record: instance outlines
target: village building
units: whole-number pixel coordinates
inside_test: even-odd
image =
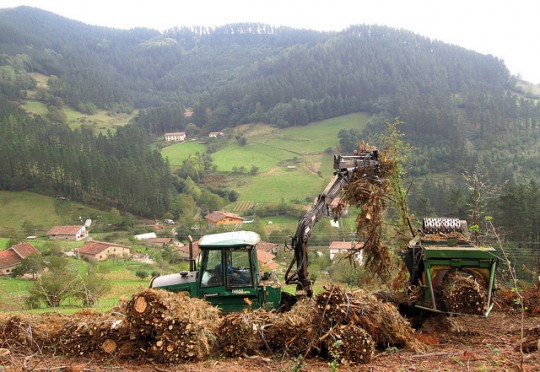
[[[189,244],[185,245],[183,245],[179,247],[172,250],[173,254],[177,255],[179,259],[187,261],[188,259],[189,261]],[[197,242],[194,241],[192,244],[193,258],[197,260],[199,258],[201,251],[199,247]]]
[[[210,138],[216,138],[222,136],[224,136],[224,133],[222,132],[210,132],[208,136]]]
[[[262,241],[257,245],[257,249],[274,255],[274,256],[277,255],[279,245],[278,244]]]
[[[7,249],[0,250],[0,275],[10,275],[17,266],[27,257],[34,254],[40,254],[40,252],[29,243],[25,242],[21,242]]]
[[[86,258],[87,259],[98,261],[104,261],[113,256],[113,255],[120,258],[127,258],[131,257],[130,247],[125,246],[114,243],[95,241],[90,241],[82,247],[76,250],[77,257],[82,259]]]
[[[209,229],[212,229],[218,227],[227,227],[238,228],[242,227],[243,223],[243,218],[236,214],[227,212],[219,211],[215,211],[205,216],[206,221]]]
[[[165,133],[164,136],[165,141],[170,142],[182,142],[186,140],[186,133],[184,132],[167,132],[169,133]]]
[[[347,254],[352,248],[357,249],[363,246],[363,243],[354,242],[348,241],[332,241],[330,245],[329,250],[330,259],[333,260],[338,256]],[[363,250],[355,254],[354,258],[358,263],[363,264]]]
[[[65,226],[55,226],[50,229],[47,233],[49,240],[68,240],[79,241],[85,239],[88,235],[88,231],[85,225],[67,225]]]

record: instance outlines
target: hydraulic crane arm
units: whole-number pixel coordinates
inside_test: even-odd
[[[296,284],[296,295],[311,297],[313,293],[312,286],[312,282],[309,278],[308,267],[308,244],[314,225],[319,221],[321,217],[331,215],[330,205],[343,188],[350,180],[353,173],[369,169],[369,174],[379,174],[379,169],[378,154],[377,150],[363,150],[359,154],[347,156],[340,155],[334,156],[334,176],[324,190],[318,197],[314,204],[299,221],[295,234],[291,239],[290,248],[294,251],[294,256],[286,272],[285,277],[286,284]],[[374,182],[380,182],[377,176]]]

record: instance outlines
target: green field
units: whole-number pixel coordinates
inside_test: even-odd
[[[20,192],[0,191],[0,226],[7,228],[20,229],[25,221],[31,221],[34,225],[43,226],[51,226],[61,224],[62,220],[56,213],[55,202],[53,198],[29,192]]]
[[[245,167],[248,171],[253,166],[258,167],[261,172],[266,172],[277,166],[295,165],[299,162],[310,163],[315,155],[324,153],[327,148],[335,152],[339,141],[337,135],[341,129],[357,128],[363,130],[369,118],[367,114],[358,113],[313,123],[305,126],[279,129],[269,127],[265,129],[262,125],[244,126],[240,129],[247,140],[246,146],[241,147],[234,143],[211,155],[219,171],[230,172],[234,168]]]
[[[187,159],[191,155],[195,155],[197,152],[202,154],[206,152],[206,145],[193,141],[188,142],[184,142],[171,145],[166,147],[161,150],[161,153],[164,158],[168,159],[170,164],[171,168],[179,168],[182,164],[183,160]]]
[[[54,225],[71,224],[77,224],[81,223],[80,217],[84,220],[93,216],[103,214],[104,212],[73,201],[59,201],[54,198],[26,191],[20,192],[0,191],[0,233],[6,233],[6,230],[18,230],[22,229],[25,223],[31,223],[37,231],[37,234],[42,233]]]

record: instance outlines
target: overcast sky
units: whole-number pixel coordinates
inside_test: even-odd
[[[62,16],[89,24],[126,29],[137,27],[147,27],[162,31],[177,26],[216,26],[239,22],[259,22],[277,26],[281,25],[323,31],[338,31],[356,24],[377,24],[408,30],[430,38],[454,44],[486,54],[491,54],[504,60],[510,72],[536,84],[540,84],[540,1],[535,0],[323,0],[123,0],[0,0],[0,8],[28,5],[51,11]]]

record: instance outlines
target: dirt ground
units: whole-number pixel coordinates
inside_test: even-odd
[[[521,314],[516,311],[495,311],[487,318],[474,316],[452,317],[433,315],[425,319],[416,336],[428,346],[423,353],[415,353],[405,350],[389,349],[377,352],[368,364],[350,366],[333,364],[325,360],[309,358],[290,358],[279,355],[264,355],[239,358],[229,358],[215,357],[205,361],[175,365],[160,365],[149,362],[118,360],[112,359],[98,362],[90,356],[68,359],[62,356],[41,355],[37,353],[30,355],[17,354],[16,350],[11,351],[9,355],[0,356],[0,371],[172,371],[211,371],[218,370],[224,372],[244,370],[255,371],[289,371],[293,370],[318,371],[509,371],[540,371],[540,352],[522,353],[515,349],[521,334]],[[525,317],[522,325],[525,330],[540,326],[540,317]]]

